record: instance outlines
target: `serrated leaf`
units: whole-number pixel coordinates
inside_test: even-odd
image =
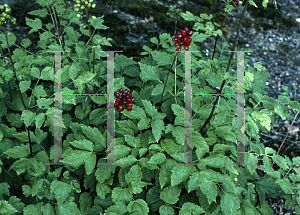
[[[39,114],[35,116],[35,122],[36,128],[41,128],[41,127],[45,120],[45,114],[43,113],[39,113]]]
[[[14,159],[16,159],[25,158],[29,156],[30,154],[29,144],[25,144],[27,145],[15,146],[12,148],[5,151],[4,154],[6,154],[10,157]]]
[[[33,112],[28,110],[25,110],[23,111],[22,112],[21,118],[24,122],[26,127],[28,127],[34,120],[36,115],[37,114]]]
[[[128,204],[127,208],[128,212],[130,212],[132,214],[139,214],[144,215],[149,214],[149,208],[145,200],[141,199],[137,199],[137,200],[132,201]]]
[[[10,196],[9,189],[10,187],[8,183],[7,182],[4,182],[0,183],[0,199],[3,199],[3,194],[7,195],[5,196]]]
[[[12,214],[14,214],[19,211],[11,205],[6,201],[4,200],[0,200],[0,206],[1,204],[0,210],[0,214],[6,214],[4,215],[9,214],[7,215]]]
[[[176,138],[177,142],[181,145],[184,145],[184,139],[185,137],[184,132],[184,128],[180,126],[176,126],[172,128],[172,135]]]
[[[90,193],[85,192],[81,194],[79,198],[80,210],[82,214],[87,214],[92,205],[92,197],[88,194]]]
[[[148,163],[153,164],[160,165],[158,164],[163,164],[165,162],[166,158],[165,154],[163,153],[157,153],[153,155],[148,162]]]
[[[174,215],[175,213],[174,209],[170,206],[162,205],[161,207],[160,205],[159,211],[160,215]]]
[[[160,140],[162,132],[164,129],[164,124],[163,120],[155,119],[157,120],[154,120],[151,122],[152,132],[156,142],[157,144],[159,140]]]
[[[221,209],[224,214],[233,215],[237,214],[238,209],[240,208],[239,206],[240,204],[238,196],[236,194],[228,193],[225,192],[221,197]]]
[[[30,215],[34,214],[38,215],[42,215],[41,208],[43,204],[44,203],[40,202],[35,204],[30,204],[26,206],[23,210],[23,215]]]
[[[112,191],[108,184],[104,183],[97,183],[96,187],[97,197],[98,195],[101,199],[105,199],[106,194],[110,193]]]
[[[112,201],[115,203],[122,201],[127,204],[128,203],[132,201],[133,197],[133,195],[128,188],[115,187],[112,192]]]
[[[72,189],[71,188],[70,184],[60,181],[56,180],[54,181],[52,181],[50,187],[50,191],[54,193],[55,194],[55,198],[59,204],[63,203],[67,198],[71,192]]]
[[[84,163],[85,163],[85,167],[87,174],[90,174],[93,170],[95,168],[96,162],[96,156],[94,152],[90,152],[75,150],[73,150],[69,153],[68,153],[62,161],[64,163],[69,163],[73,166],[77,168]]]
[[[196,172],[196,168],[194,166],[190,165],[180,165],[172,168],[171,173],[172,171],[171,180],[171,186],[174,186],[179,184],[183,182],[191,175],[192,175],[195,170]]]
[[[21,81],[19,84],[21,92],[22,93],[26,92],[29,88],[31,83],[31,81]]]
[[[93,151],[93,143],[91,141],[84,139],[82,140],[75,140],[70,142],[71,145],[79,149],[81,149],[89,151]]]
[[[43,212],[43,215],[54,215],[55,213],[54,207],[49,203],[47,203],[41,207],[41,211]]]
[[[163,189],[163,190],[160,194],[160,198],[165,202],[169,204],[175,204],[177,203],[179,199],[178,197],[180,196],[181,190],[178,186],[170,186],[172,187],[167,187]]]
[[[56,209],[57,215],[82,215],[79,210],[76,203],[74,202],[65,202],[65,203],[57,205]]]
[[[153,80],[159,80],[158,72],[156,68],[156,67],[144,64],[139,62],[140,70],[141,70],[140,77],[141,78],[143,82],[145,82]]]
[[[193,203],[189,202],[185,202],[182,206],[182,207],[179,212],[179,215],[186,215],[195,214],[199,214],[199,215],[204,213],[204,210],[199,206]]]

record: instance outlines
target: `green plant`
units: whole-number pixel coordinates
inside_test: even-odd
[[[286,104],[294,111],[300,111],[300,102],[291,101],[287,93],[281,94],[277,101],[264,95],[265,82],[270,74],[257,62],[245,72],[245,132],[246,146],[250,147],[250,151],[245,152],[245,162],[255,165],[228,165],[236,161],[236,120],[235,116],[236,102],[234,97],[222,98],[226,95],[237,93],[237,72],[232,70],[232,66],[238,64],[233,52],[229,57],[223,54],[230,46],[223,41],[222,46],[215,45],[215,50],[209,58],[201,51],[192,53],[192,117],[192,162],[197,165],[176,165],[185,161],[185,127],[185,102],[184,93],[185,61],[186,52],[177,53],[170,34],[166,33],[150,39],[157,47],[156,51],[144,45],[143,59],[138,63],[117,52],[114,58],[115,88],[131,96],[131,102],[135,100],[135,107],[130,111],[130,105],[120,113],[116,112],[114,151],[106,145],[110,136],[106,129],[106,85],[109,61],[105,61],[107,54],[101,51],[103,46],[110,46],[109,40],[93,33],[92,29],[107,30],[103,18],[81,19],[82,13],[79,9],[85,9],[86,17],[90,17],[87,10],[92,1],[76,1],[75,10],[66,9],[63,1],[35,0],[44,8],[28,13],[42,17],[49,14],[53,19],[53,23],[48,23],[44,30],[40,19],[26,19],[28,25],[32,28],[29,33],[39,32],[43,28],[38,44],[41,49],[36,57],[26,51],[31,42],[26,38],[12,54],[9,47],[14,45],[16,38],[13,33],[8,37],[3,22],[4,34],[0,36],[1,48],[8,48],[10,64],[3,58],[0,70],[0,166],[0,214],[89,214],[233,214],[272,214],[271,207],[264,202],[266,197],[286,196],[286,208],[295,206],[296,213],[300,215],[300,200],[299,173],[300,157],[284,157],[260,143],[258,130],[268,131],[278,115],[282,118],[293,118],[286,111]],[[56,137],[54,115],[59,110],[53,107],[53,82],[55,61],[49,51],[61,50],[61,78],[63,98],[62,107],[62,124],[63,144],[60,165],[44,165],[55,161],[54,137]],[[177,20],[177,15],[190,22],[193,30],[193,40],[190,44],[191,50],[199,50],[197,43],[204,41],[211,36],[221,37],[220,25],[211,21],[212,15],[203,14],[197,16],[189,12],[180,13],[171,6],[169,15]],[[247,0],[239,21],[235,43],[232,52],[236,50],[241,22],[248,4]],[[260,168],[265,175],[258,177],[258,155],[264,159]],[[85,44],[78,39],[83,34],[91,37],[90,44]],[[116,162],[108,165],[95,165],[111,159],[113,155]],[[229,12],[234,8],[229,0],[224,11]],[[54,29],[57,34],[54,42],[50,41]],[[69,26],[70,22],[78,25],[79,31]],[[102,96],[83,96],[82,94],[102,94]],[[43,67],[42,71],[32,65],[39,65]],[[249,5],[256,6],[253,0],[249,0]],[[75,93],[80,96],[64,96]],[[291,197],[292,193],[296,196],[294,202]],[[212,93],[216,96],[201,96]],[[254,145],[251,138],[259,142]],[[271,160],[277,165],[272,168]],[[265,8],[267,0],[261,3]]]

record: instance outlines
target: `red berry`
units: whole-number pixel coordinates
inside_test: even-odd
[[[180,45],[184,45],[184,42],[182,41],[179,42]]]
[[[193,31],[191,30],[189,31],[188,32],[188,37],[191,37],[193,35]]]
[[[191,37],[190,39],[189,37],[187,40],[187,43],[191,43],[192,41]]]
[[[188,45],[184,45],[184,49],[187,51],[189,49]]]
[[[131,102],[131,98],[129,98],[128,97],[127,102]]]
[[[177,31],[177,35],[180,35],[182,33],[179,31]]]
[[[114,106],[118,106],[119,104],[120,103],[116,101],[115,103],[114,101]]]
[[[189,46],[191,43],[187,43],[189,42],[185,43],[185,45]]]
[[[178,35],[177,37],[180,41],[183,37],[182,35]]]
[[[183,30],[182,32],[182,36],[185,36],[187,33],[187,31]]]
[[[177,48],[176,51],[176,52],[180,53],[178,52],[181,52],[181,48]]]
[[[132,106],[133,104],[130,102],[127,103],[128,106]]]
[[[175,44],[175,48],[177,46],[179,46],[179,42],[175,42],[174,46]]]
[[[135,101],[135,97],[132,97],[131,100],[132,102]]]
[[[123,89],[122,88],[118,90],[119,93],[123,93]]]
[[[115,97],[118,98],[120,97],[120,94],[118,93],[116,93]]]
[[[127,91],[127,94],[131,94],[131,92],[129,91]]]
[[[119,105],[118,108],[121,112],[123,109],[123,105]]]
[[[184,42],[188,42],[187,41],[189,37],[184,37],[183,40]]]
[[[171,40],[175,42],[179,39],[176,37],[175,37]]]
[[[128,90],[126,90],[128,89],[124,90],[124,94],[127,94]]]
[[[132,106],[128,106],[127,109],[129,111],[133,110],[132,109]]]
[[[190,30],[188,29],[190,28],[186,27],[183,29],[187,32]]]

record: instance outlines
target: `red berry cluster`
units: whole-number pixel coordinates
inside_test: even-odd
[[[114,93],[116,100],[115,98],[114,106],[118,106],[118,107],[117,111],[119,112],[123,110],[123,104],[126,105],[127,105],[127,110],[130,111],[132,110],[132,102],[136,100],[135,99],[134,97],[131,97],[131,92],[127,90],[127,89],[123,91],[122,87],[121,89]]]
[[[178,31],[176,36],[172,39],[175,43],[175,47],[180,46],[182,46],[183,45],[185,50],[187,51],[189,48],[190,43],[191,45],[192,39],[190,38],[193,34],[193,32],[191,29],[190,31],[188,27],[185,27],[184,30],[180,30]],[[181,48],[179,47],[175,50],[178,52],[181,52]]]
[[[239,0],[231,0],[233,1],[232,4],[234,5],[238,4]]]

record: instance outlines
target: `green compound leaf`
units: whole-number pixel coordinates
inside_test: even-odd
[[[172,55],[170,55],[164,52],[156,51],[152,51],[151,54],[153,58],[158,64],[162,66],[171,65],[173,60],[173,59]]]
[[[148,162],[148,163],[153,164],[158,164],[156,165],[163,164],[165,162],[166,158],[165,154],[163,153],[156,153],[158,154],[154,154],[150,159]]]
[[[54,207],[49,203],[44,204],[41,208],[42,213],[43,211],[43,215],[54,215],[55,213]]]
[[[160,140],[162,132],[164,129],[164,124],[163,120],[157,119],[155,120],[154,120],[151,122],[152,132],[156,142],[157,144],[159,140]]]
[[[152,91],[151,96],[154,96],[161,95],[163,91],[163,87],[164,85],[160,83],[156,85]]]
[[[155,106],[152,105],[150,101],[144,100],[142,100],[142,102],[145,108],[146,113],[150,115],[152,118],[156,112],[157,114],[157,111],[155,107]]]
[[[7,37],[8,39],[9,47],[10,47],[15,44],[16,40],[16,38],[15,34],[11,32],[11,35]],[[0,40],[2,44],[1,45],[2,48],[6,49],[7,47],[7,43],[6,38],[4,34],[1,34],[0,36]]]
[[[21,121],[21,114],[10,113],[6,115],[7,122],[8,121],[11,125],[12,126],[13,126],[17,128],[18,128],[22,127],[24,123],[22,119]]]
[[[21,81],[19,84],[21,92],[22,93],[26,92],[29,88],[31,83],[31,81]],[[40,86],[39,84],[38,86]]]
[[[101,147],[106,148],[106,140],[103,136],[101,132],[95,127],[93,128],[89,126],[85,126],[85,125],[81,127],[81,128],[83,132],[89,140],[90,139],[94,144],[95,142],[95,149],[98,145],[98,149],[101,145]]]
[[[139,165],[134,165],[130,168],[129,172],[125,174],[125,180],[126,182],[129,186],[130,191],[135,194],[140,193],[143,191],[142,187],[143,187],[147,184],[142,182],[141,181],[142,177],[142,173],[141,168]]]
[[[175,213],[174,209],[170,206],[162,205],[161,207],[160,205],[159,211],[160,215],[174,215]]]
[[[42,28],[42,23],[40,19],[36,18],[34,20],[26,17],[25,16],[26,24],[27,25],[32,28],[29,32],[28,34],[30,34],[34,32],[38,32],[37,31]]]
[[[29,144],[25,144],[27,145],[15,146],[12,148],[5,151],[4,154],[6,154],[10,157],[14,159],[26,158],[27,157],[30,155],[30,151]]]
[[[239,199],[237,195],[232,193],[226,193],[226,192],[221,195],[221,209],[224,214],[233,215],[238,214],[237,212],[240,207]]]
[[[98,195],[101,199],[105,199],[106,194],[111,193],[112,190],[111,189],[108,184],[104,183],[97,183],[96,187],[97,197]]]
[[[79,210],[76,203],[74,202],[65,202],[65,203],[57,205],[56,209],[57,215],[82,215]]]
[[[181,145],[184,145],[184,128],[180,126],[176,126],[172,128],[172,135],[176,138],[177,142]]]
[[[69,143],[73,146],[79,149],[81,149],[85,150],[90,151],[92,152],[94,147],[93,148],[93,143],[91,141],[84,139],[82,140],[75,140]]]
[[[40,113],[36,116],[35,117],[35,124],[36,128],[41,128],[41,127],[45,120],[45,114],[44,113]]]
[[[30,126],[33,121],[34,121],[36,114],[35,112],[32,112],[28,110],[26,110],[22,111],[21,119],[24,121],[26,127]]]
[[[115,203],[120,202],[122,201],[126,203],[126,204],[132,201],[133,195],[128,188],[125,188],[115,187],[112,192],[112,201]]]
[[[134,137],[130,135],[124,135],[126,143],[131,146],[135,148],[141,147],[140,146],[140,139],[138,137]]]
[[[179,215],[184,215],[197,214],[201,215],[200,214],[204,213],[204,210],[199,206],[193,203],[187,202],[185,202],[182,206],[182,207],[179,212]]]
[[[45,91],[43,86],[39,85],[34,88],[36,89],[33,89],[32,93],[36,98],[40,99],[42,97],[46,97],[47,95],[46,91]]]
[[[138,215],[136,214],[144,215],[149,214],[149,208],[145,200],[141,199],[136,199],[138,200],[132,201],[130,202],[127,207],[128,212],[132,213],[130,214],[134,214]]]
[[[182,189],[177,186],[171,186],[173,187],[168,187],[164,188],[162,192],[160,194],[160,198],[165,202],[169,204],[176,204],[178,202],[181,191],[181,190]]]
[[[105,30],[109,28],[109,27],[106,26],[102,24],[104,21],[102,18],[105,16],[100,16],[102,17],[97,17],[95,20],[91,20],[91,25],[96,29],[101,29]]]
[[[126,205],[122,202],[117,202],[116,205],[113,205],[109,207],[106,211],[108,214],[112,215],[127,214],[128,211]],[[136,214],[135,211],[134,213],[130,213],[132,214]]]
[[[59,204],[63,203],[67,198],[71,192],[72,189],[71,188],[70,184],[60,181],[56,180],[52,182],[51,181],[50,190],[50,191],[54,193],[55,194],[55,198]]]
[[[0,214],[14,214],[19,211],[6,201],[4,200],[0,200],[0,206],[1,204],[0,210]]]
[[[65,158],[61,161],[64,163],[69,163],[73,166],[77,168],[84,163],[85,163],[85,168],[86,172],[88,175],[92,172],[95,167],[96,163],[96,156],[94,152],[90,152],[75,150],[73,150],[65,156]]]
[[[141,63],[139,62],[141,72],[140,74],[140,78],[141,78],[143,82],[145,82],[153,80],[159,80],[158,71],[155,67]]]
[[[87,213],[91,207],[92,205],[92,197],[88,194],[90,193],[85,192],[81,194],[79,199],[80,209],[81,213],[83,214],[87,214]]]
[[[10,196],[9,189],[10,187],[8,183],[7,182],[4,182],[0,183],[0,199],[3,199],[3,194],[7,195],[5,196]]]
[[[23,210],[23,215],[29,215],[33,214],[42,215],[41,208],[43,205],[43,203],[41,202],[38,203],[33,205],[34,204],[30,204],[26,206]]]
[[[180,165],[172,168],[171,173],[172,171],[171,180],[171,186],[174,186],[179,184],[183,182],[191,175],[196,171],[196,168],[192,165]]]

